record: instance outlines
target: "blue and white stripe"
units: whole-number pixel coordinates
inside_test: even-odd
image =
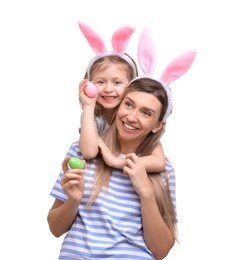
[[[110,179],[108,189],[101,192],[94,203],[88,209],[87,203],[90,193],[90,189],[93,179],[96,164],[95,160],[87,161],[85,168],[86,172],[84,176],[85,180],[85,190],[83,198],[80,204],[77,216],[71,228],[65,236],[60,254],[59,259],[113,259],[155,259],[144,242],[143,235],[141,213],[139,197],[135,191],[128,176],[122,174],[122,170],[114,170]],[[63,173],[61,172],[50,194],[57,199],[63,201],[67,198],[60,185],[60,180]],[[173,169],[171,164],[167,162],[167,170],[170,183],[169,184],[174,204],[176,204],[175,191],[175,178]],[[69,156],[74,156],[82,159],[77,142],[72,144],[67,154]]]

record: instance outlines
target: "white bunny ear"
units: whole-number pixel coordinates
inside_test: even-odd
[[[138,58],[139,64],[144,74],[154,74],[155,64],[155,53],[151,36],[149,30],[146,28],[145,28],[142,33],[140,37],[138,48]]]
[[[168,64],[161,76],[161,78],[162,82],[168,85],[169,84],[180,77],[189,69],[192,64],[194,60],[196,55],[196,51],[194,50],[186,52],[178,57]]]
[[[96,54],[98,54],[102,53],[106,51],[106,46],[104,42],[98,34],[87,25],[81,22],[78,22],[79,27],[81,31]]]
[[[114,51],[121,54],[125,53],[125,50],[132,35],[135,31],[135,28],[132,27],[128,25],[127,25],[125,26],[124,26],[115,31],[113,35],[111,40],[112,46]]]

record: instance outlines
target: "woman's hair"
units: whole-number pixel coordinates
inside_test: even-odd
[[[124,55],[126,55],[131,59],[135,67],[134,69],[126,60],[125,60],[119,56],[115,55],[104,56],[101,58],[95,61],[95,63],[91,66],[90,75],[90,79],[93,78],[94,74],[104,66],[107,66],[108,63],[112,63],[125,65],[126,67],[129,82],[134,78],[135,72],[138,74],[137,66],[134,60],[127,54]],[[101,114],[102,112],[102,108],[100,104],[96,103],[95,114],[97,116]],[[88,76],[87,71],[84,77],[86,79],[88,79]]]
[[[162,216],[165,220],[168,226],[174,237],[177,239],[176,234],[176,215],[173,203],[171,197],[169,189],[167,171],[162,173],[153,173],[147,174],[153,186],[154,191],[157,204],[160,212]],[[128,95],[128,93],[135,92],[142,92],[149,93],[153,95],[159,100],[162,105],[161,112],[159,118],[161,122],[167,108],[167,96],[162,86],[158,81],[148,78],[139,78],[130,83],[128,87],[125,92],[124,97]],[[90,205],[93,203],[103,187],[107,188],[109,181],[112,169],[105,163],[101,155],[99,154],[95,173],[94,182],[91,195],[87,204]],[[136,150],[135,153],[139,156],[143,156],[150,155],[154,148],[160,141],[160,139],[164,132],[164,130],[154,133],[150,132]],[[114,155],[118,156],[121,150],[120,144],[118,138],[118,132],[114,121],[111,126],[101,137],[105,143],[109,148]],[[118,108],[116,112],[117,114]]]

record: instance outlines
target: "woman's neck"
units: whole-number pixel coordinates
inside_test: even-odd
[[[121,153],[124,154],[135,153],[137,149],[140,144],[137,142],[132,142],[121,140],[119,140],[121,148]]]

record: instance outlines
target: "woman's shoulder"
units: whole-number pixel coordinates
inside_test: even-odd
[[[172,163],[171,163],[170,159],[166,158],[165,169],[167,172],[174,172],[174,168]]]

